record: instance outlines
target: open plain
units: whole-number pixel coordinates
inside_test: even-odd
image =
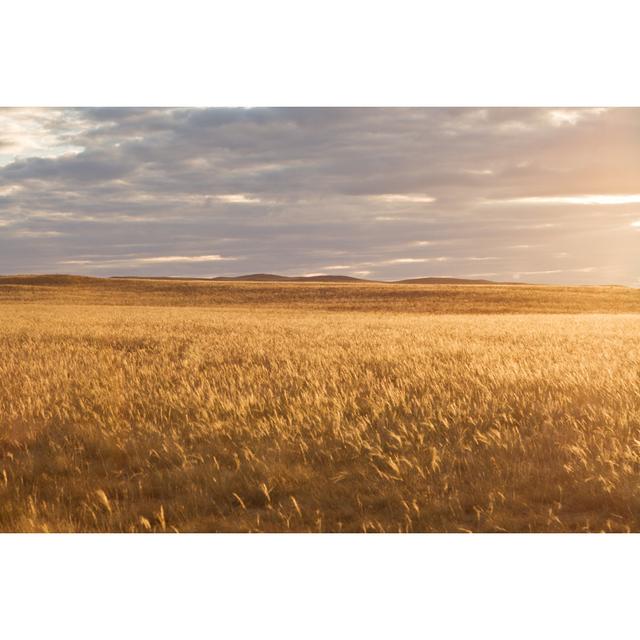
[[[0,531],[216,531],[367,532],[566,531],[640,531],[640,291],[621,287],[580,287],[223,282],[73,278],[62,276],[0,277]]]

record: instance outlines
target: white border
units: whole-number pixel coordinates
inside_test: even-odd
[[[557,106],[640,105],[640,84],[636,79],[640,55],[637,2],[630,0],[517,0],[384,1],[376,0],[287,0],[219,2],[200,0],[112,0],[108,4],[81,0],[22,0],[4,3],[0,11],[1,104],[17,106],[120,106],[124,105],[197,106],[429,106],[500,105]]]
[[[636,536],[579,534],[539,535],[288,535],[72,535],[11,535],[0,538],[2,573],[0,584],[3,635],[8,638],[174,638],[178,637],[263,638],[396,638],[417,637],[452,638],[624,638],[637,628],[637,577],[640,567]]]

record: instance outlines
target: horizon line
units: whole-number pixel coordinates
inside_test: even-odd
[[[545,283],[515,280],[516,281],[502,281],[483,278],[477,278],[454,276],[433,276],[427,275],[393,280],[371,279],[354,276],[318,273],[311,275],[284,275],[267,272],[257,272],[232,276],[227,275],[211,276],[155,275],[92,275],[58,272],[47,273],[26,273],[0,274],[0,279],[15,278],[30,278],[63,277],[102,280],[132,279],[143,280],[152,280],[209,281],[216,282],[243,281],[269,283],[269,280],[257,278],[277,278],[284,282],[301,283],[318,281],[321,277],[337,283],[350,284],[364,283],[377,284],[410,284],[415,281],[430,280],[436,285],[439,281],[444,285],[448,281],[456,281],[449,284],[487,284],[511,286],[518,285],[549,287],[617,287],[639,289],[640,285],[608,283],[604,284]],[[252,276],[257,279],[251,281]]]

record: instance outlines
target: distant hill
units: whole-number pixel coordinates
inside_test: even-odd
[[[341,275],[292,276],[284,276],[273,274],[261,274],[255,274],[236,276],[222,276],[211,279],[214,281],[240,281],[263,282],[331,282],[335,283],[350,282],[370,282],[372,281],[354,277]]]
[[[0,285],[28,285],[51,286],[57,286],[91,284],[102,279],[86,276],[80,276],[60,274],[46,274],[36,275],[22,275],[0,276]]]
[[[274,274],[259,273],[236,276],[221,276],[212,278],[194,277],[148,276],[114,276],[107,278],[59,274],[23,275],[0,276],[0,285],[21,285],[62,286],[104,284],[114,280],[159,280],[184,281],[220,282],[311,283],[367,283],[390,284],[427,285],[506,285],[524,284],[520,282],[499,282],[483,279],[470,279],[446,277],[427,277],[407,279],[389,282],[372,280],[343,275],[285,276]]]
[[[222,276],[211,279],[214,281],[240,281],[263,282],[326,282],[330,283],[367,282],[383,282],[381,281],[371,280],[349,276],[339,275],[293,276],[284,276],[273,274],[258,273],[260,274],[255,274],[236,276]],[[508,282],[504,283],[483,279],[471,279],[447,277],[423,277],[387,282],[390,284],[415,284],[438,285],[465,284],[484,285],[507,284],[518,284],[520,283]]]
[[[340,275],[290,276],[284,276],[273,274],[258,273],[260,274],[255,274],[236,276],[222,276],[211,279],[214,281],[239,281],[262,282],[316,282],[339,283],[358,282],[362,283],[371,282],[382,283],[386,281],[364,279],[350,276]],[[388,284],[414,284],[437,285],[467,284],[480,285],[513,284],[523,284],[518,282],[499,282],[483,279],[471,279],[447,277],[423,277],[393,281],[387,281]]]

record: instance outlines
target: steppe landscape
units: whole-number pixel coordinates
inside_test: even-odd
[[[116,279],[61,276],[0,277],[0,530],[18,532],[521,532],[640,531],[640,293],[635,288],[467,284],[424,284]]]

